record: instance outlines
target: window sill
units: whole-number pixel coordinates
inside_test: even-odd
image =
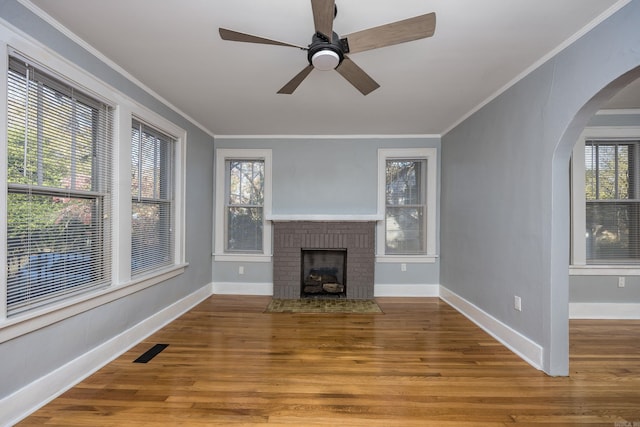
[[[88,293],[66,301],[12,317],[0,323],[0,343],[4,342],[90,310],[147,288],[182,274],[188,265],[187,263],[172,266],[134,279],[126,283],[114,285],[94,292]]]
[[[381,263],[415,263],[430,264],[435,263],[438,257],[437,255],[422,255],[418,256],[400,255],[383,255],[379,256],[376,256],[376,262]]]
[[[213,254],[214,261],[219,262],[246,262],[267,263],[272,261],[272,256],[263,254],[239,254]]]
[[[640,275],[640,265],[570,265],[569,272],[570,276],[621,276]]]

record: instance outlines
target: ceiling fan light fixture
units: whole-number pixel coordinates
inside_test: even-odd
[[[311,62],[315,69],[326,71],[335,69],[339,65],[340,61],[340,56],[335,52],[328,49],[317,51],[312,57]]]

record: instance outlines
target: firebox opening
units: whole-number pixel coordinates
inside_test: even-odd
[[[307,249],[303,248],[301,259],[302,263],[301,274],[301,298],[346,298],[346,258],[347,253],[346,249]]]

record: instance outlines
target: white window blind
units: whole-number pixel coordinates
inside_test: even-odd
[[[418,255],[426,253],[426,173],[427,161],[423,159],[388,159],[386,164],[385,213],[385,253],[395,255]]]
[[[640,262],[640,194],[638,141],[606,141],[588,140],[585,145],[585,160],[586,238],[586,259],[588,264],[602,264],[635,263]]]
[[[7,210],[7,312],[9,316],[109,284],[111,255],[111,180],[112,110],[110,106],[84,93],[68,83],[18,57],[11,56],[9,60],[7,102],[7,173],[8,187]]]
[[[226,188],[225,207],[226,240],[225,252],[260,252],[263,248],[264,190],[265,166],[264,160],[228,159],[226,163]]]
[[[132,204],[131,269],[132,276],[174,263],[174,210],[173,166],[175,139],[137,120],[132,121],[132,139],[131,148]]]

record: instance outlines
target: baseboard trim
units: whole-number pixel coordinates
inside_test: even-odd
[[[440,285],[410,284],[401,284],[397,285],[385,284],[383,285],[375,285],[374,294],[377,297],[439,297]],[[248,295],[273,296],[273,283],[251,283],[229,282],[217,282],[212,285],[213,294],[228,295]]]
[[[640,303],[569,303],[569,319],[603,319],[620,320],[625,319],[640,320]]]
[[[465,299],[444,287],[440,285],[440,298],[446,302],[485,331],[536,369],[542,370],[543,366],[543,348],[538,344],[484,311]]]
[[[273,295],[273,283],[256,283],[234,282],[216,282],[212,284],[213,294],[228,295],[248,295],[269,296]]]
[[[440,297],[440,285],[426,284],[377,284],[374,288],[374,297]]]
[[[210,296],[212,288],[209,284],[169,306],[115,337],[17,391],[0,401],[0,420],[9,420],[7,425],[13,425],[55,398],[104,366],[150,335],[160,329]]]

